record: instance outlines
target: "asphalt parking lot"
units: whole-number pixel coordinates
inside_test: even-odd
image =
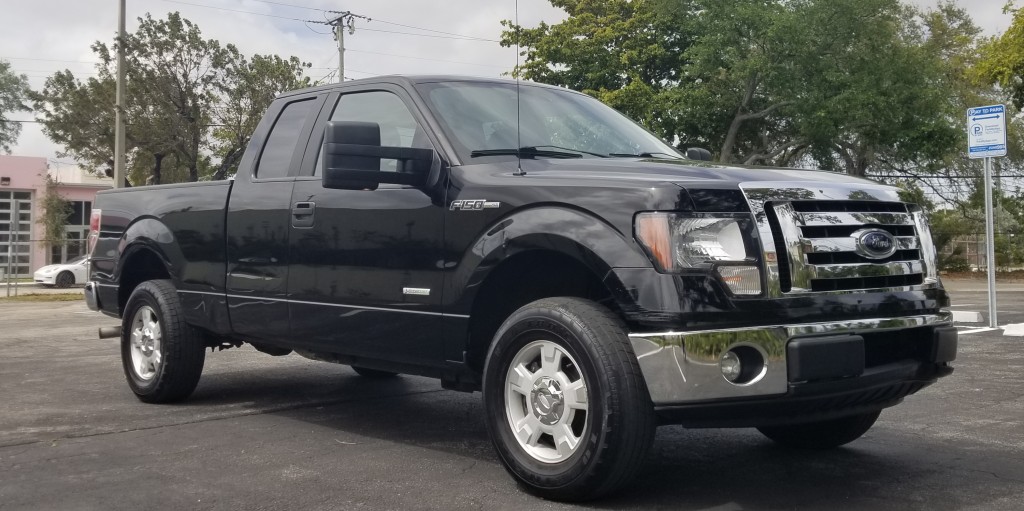
[[[269,357],[247,347],[209,354],[203,378],[193,398],[180,405],[145,405],[136,400],[123,380],[117,341],[95,339],[96,327],[115,323],[75,302],[31,303],[0,302],[0,509],[518,509],[558,509],[572,507],[539,500],[520,491],[500,466],[485,433],[479,395],[442,391],[437,381],[410,376],[384,381],[365,380],[346,367],[310,361],[296,356]],[[1024,502],[1024,337],[1003,336],[999,330],[962,334],[956,373],[886,412],[868,435],[844,448],[826,452],[796,452],[778,448],[752,430],[688,430],[678,427],[661,428],[644,470],[630,490],[589,507],[616,509],[658,508],[726,511],[743,509],[1020,510]],[[1024,285],[1000,292],[1000,324],[1024,323]],[[983,283],[951,286],[957,309],[986,311]]]

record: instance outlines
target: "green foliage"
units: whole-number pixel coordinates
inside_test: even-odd
[[[703,145],[716,151],[719,161],[781,165],[809,165],[861,175],[876,169],[894,170],[925,161],[942,160],[956,144],[961,131],[949,100],[952,84],[941,50],[951,46],[928,30],[935,22],[894,0],[613,0],[550,0],[569,14],[565,22],[525,29],[506,22],[502,45],[522,44],[525,62],[515,71],[525,78],[584,91],[636,118],[659,135],[682,146]],[[967,15],[945,4],[938,19]],[[954,40],[958,45],[968,44],[976,34]]]
[[[1024,10],[1007,9],[1014,14],[1010,27],[1001,35],[988,39],[981,48],[981,56],[976,67],[973,71],[974,77],[989,83],[997,83],[1008,92],[1016,108],[1024,108]]]
[[[9,153],[11,145],[15,143],[21,130],[21,123],[8,121],[5,117],[12,112],[29,110],[25,103],[27,94],[29,90],[27,76],[15,74],[11,69],[10,62],[0,61],[0,151]]]
[[[47,176],[47,183],[42,202],[43,214],[39,221],[44,226],[44,237],[51,246],[63,244],[66,240],[66,225],[73,210],[72,204],[58,193],[53,179]]]
[[[222,179],[235,172],[241,156],[266,109],[279,92],[311,86],[309,78],[302,77],[304,70],[311,64],[301,62],[296,56],[284,59],[276,55],[254,55],[250,60],[240,55],[234,47],[229,45],[232,57],[229,62],[225,80],[219,87],[221,100],[215,104],[212,115],[218,126],[213,129],[211,148],[220,161],[213,179]]]
[[[126,56],[126,139],[128,179],[135,184],[151,184],[198,180],[204,178],[222,179],[235,168],[256,124],[277,93],[309,85],[309,80],[301,76],[308,65],[293,57],[286,59],[273,55],[256,55],[248,60],[232,45],[204,38],[198,26],[176,13],[170,13],[165,21],[147,15],[140,19],[136,33],[126,35],[123,44]],[[63,156],[70,156],[95,171],[110,173],[113,156],[114,99],[117,42],[112,46],[97,41],[92,47],[99,59],[98,76],[80,82],[70,71],[62,71],[48,78],[43,90],[32,94],[45,134],[65,149]]]

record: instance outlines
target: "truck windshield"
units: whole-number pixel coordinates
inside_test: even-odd
[[[569,91],[531,85],[527,83],[521,84],[518,117],[516,84],[466,81],[429,83],[420,85],[421,91],[464,163],[470,164],[491,157],[558,158],[654,157],[681,158],[673,148],[620,113],[591,97]],[[517,116],[523,128],[517,137]]]

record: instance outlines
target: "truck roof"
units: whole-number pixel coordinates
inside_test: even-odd
[[[461,75],[412,75],[395,74],[391,75],[384,75],[348,81],[341,83],[335,83],[283,92],[277,97],[286,97],[309,92],[331,90],[358,84],[371,83],[390,83],[411,85],[424,83],[441,82],[468,82],[491,83],[514,85],[518,82],[513,79],[496,78]],[[518,84],[555,89],[569,92],[580,93],[569,89],[521,79]]]

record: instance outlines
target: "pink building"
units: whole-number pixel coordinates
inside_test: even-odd
[[[0,156],[0,274],[5,274],[10,266],[12,275],[29,276],[38,268],[45,265],[65,261],[84,254],[84,241],[87,237],[90,213],[97,191],[112,187],[112,180],[90,176],[77,168],[51,169],[44,157]],[[40,221],[43,214],[42,206],[47,184],[47,174],[57,183],[57,192],[72,204],[72,213],[66,221],[67,243],[53,243],[45,239],[45,230]]]

